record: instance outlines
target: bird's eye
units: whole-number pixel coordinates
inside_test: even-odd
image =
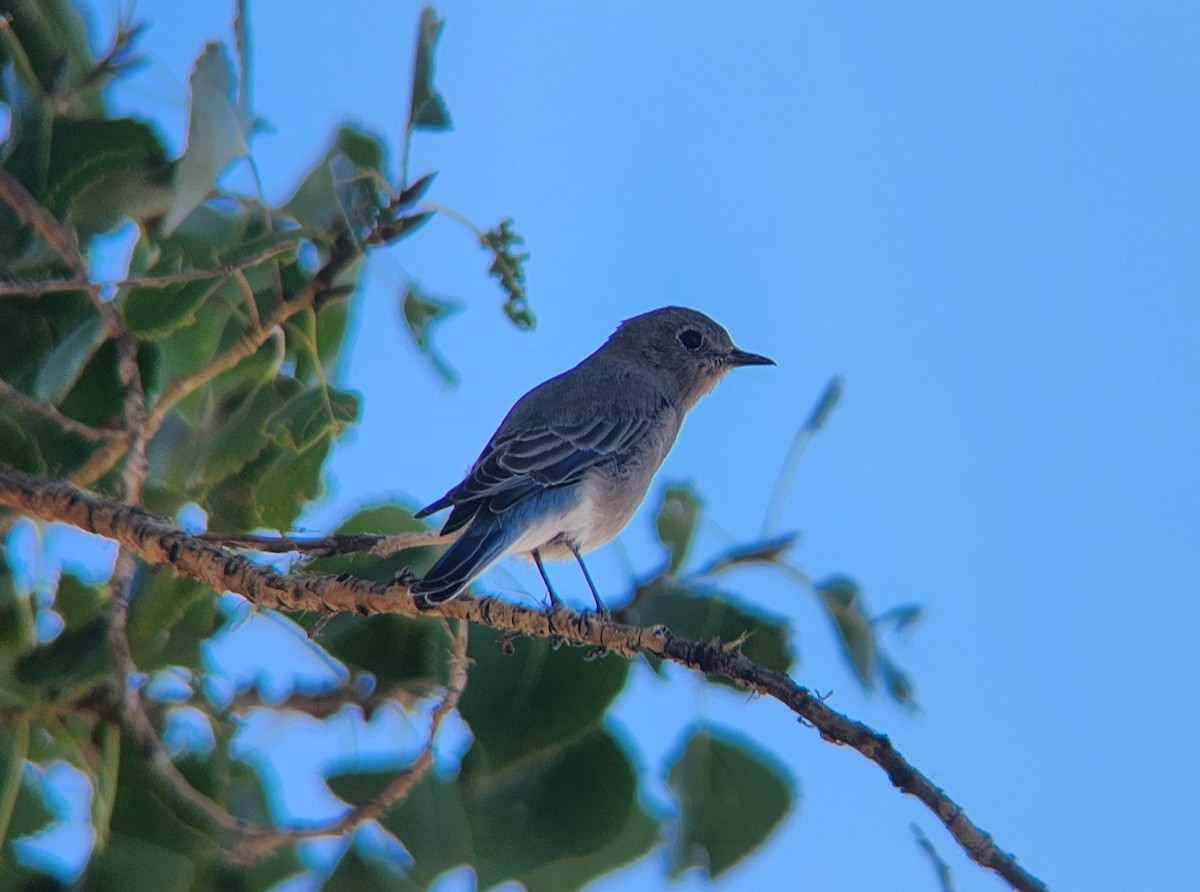
[[[677,335],[678,340],[688,351],[696,351],[703,343],[703,335],[699,332],[693,329],[685,329]]]

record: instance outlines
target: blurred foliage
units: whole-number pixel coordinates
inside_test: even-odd
[[[137,232],[126,280],[104,288],[137,342],[139,372],[156,424],[148,446],[147,508],[172,516],[191,504],[203,507],[210,528],[230,533],[290,529],[317,497],[330,450],[362,414],[358,395],[334,383],[364,253],[410,238],[440,207],[423,203],[436,174],[407,179],[408,143],[414,132],[448,130],[451,116],[434,80],[436,45],[444,23],[428,7],[420,15],[398,183],[388,181],[390,147],[378,136],[345,124],[281,206],[224,190],[221,178],[230,165],[251,159],[255,123],[247,117],[236,56],[218,42],[202,48],[192,69],[187,148],[170,159],[153,122],[111,115],[104,91],[137,61],[138,26],[120,27],[109,51],[93,56],[83,19],[67,0],[10,0],[0,10],[0,100],[11,115],[10,137],[0,146],[1,168],[88,250],[91,237],[130,222]],[[675,808],[646,804],[635,743],[616,736],[605,717],[630,680],[633,664],[535,640],[506,641],[477,628],[470,640],[470,681],[457,709],[472,738],[457,768],[429,772],[381,822],[408,854],[387,864],[370,848],[351,844],[322,882],[325,889],[423,889],[444,871],[470,864],[483,889],[513,879],[534,892],[576,889],[670,840],[670,873],[698,867],[717,877],[760,846],[796,801],[796,782],[767,753],[716,728],[690,731],[666,775]],[[249,865],[222,858],[222,833],[167,783],[117,721],[107,630],[108,584],[63,571],[27,585],[0,552],[0,888],[34,890],[71,882],[86,890],[262,889],[310,870],[289,845]],[[0,294],[0,379],[17,400],[0,395],[0,463],[114,492],[111,434],[84,435],[79,426],[120,429],[124,404],[115,349],[90,298],[45,236],[10,203],[0,202],[0,284],[30,284],[30,294]],[[703,515],[702,500],[690,485],[666,487],[655,525],[665,554],[662,572],[633,584],[633,598],[618,616],[737,649],[766,666],[786,672],[796,656],[789,620],[735,594],[729,574],[756,565],[784,572],[818,594],[858,678],[908,703],[912,685],[881,649],[876,629],[909,626],[920,612],[906,607],[869,620],[856,582],[840,575],[814,585],[787,559],[793,535],[738,544],[688,569]],[[138,567],[126,636],[142,673],[168,673],[209,723],[213,745],[180,753],[175,764],[193,786],[243,821],[279,820],[255,761],[235,746],[242,719],[235,697],[208,694],[210,643],[239,625],[212,591],[167,569]],[[342,614],[325,622],[296,618],[341,681],[319,695],[372,709],[385,702],[408,710],[448,681],[449,638],[436,620]],[[49,776],[57,767],[82,774],[90,788],[91,857],[79,878],[20,853],[61,820]],[[506,220],[477,234],[513,325],[532,328],[521,238]],[[415,343],[447,381],[454,373],[432,346],[432,333],[458,306],[408,282],[398,314]],[[364,554],[310,561],[308,570],[382,580],[430,565],[433,550],[420,547],[385,558]],[[363,803],[396,776],[356,762],[348,744],[345,763],[326,780],[346,803]],[[407,506],[391,503],[364,508],[342,523],[339,532],[397,533],[422,529]],[[819,430],[836,402],[840,386],[824,395],[804,430]],[[163,723],[171,703],[145,696],[152,719]]]

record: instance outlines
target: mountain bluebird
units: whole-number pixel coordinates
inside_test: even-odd
[[[775,364],[769,358],[737,349],[724,328],[700,312],[682,307],[665,307],[625,320],[603,346],[570,370],[539,385],[517,400],[462,482],[417,514],[418,519],[448,507],[453,508],[441,532],[458,538],[411,591],[422,610],[451,599],[505,554],[528,554],[537,565],[553,604],[558,601],[542,563],[543,559],[578,559],[599,611],[604,609],[581,554],[608,542],[624,527],[644,498],[652,478],[672,446],[687,411],[735,366]]]

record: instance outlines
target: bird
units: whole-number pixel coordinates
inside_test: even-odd
[[[506,554],[527,555],[536,564],[554,608],[560,602],[545,570],[543,559],[578,561],[600,613],[605,609],[581,555],[610,541],[628,522],[644,498],[653,477],[673,445],[686,413],[734,367],[776,364],[772,359],[736,348],[726,329],[703,313],[686,307],[666,306],[624,320],[602,346],[571,369],[536,386],[514,404],[461,482],[413,516],[420,518],[451,508],[440,534],[455,540],[411,590],[417,608],[425,610],[449,601]]]

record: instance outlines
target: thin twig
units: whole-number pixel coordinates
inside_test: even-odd
[[[242,295],[246,305],[246,310],[251,322],[251,328],[256,331],[262,328],[262,323],[253,289],[243,270],[233,270],[232,277]]]
[[[256,708],[295,711],[321,720],[333,715],[349,705],[357,706],[368,719],[381,708],[398,703],[407,708],[434,691],[437,687],[435,679],[411,679],[403,684],[365,692],[350,684],[341,685],[332,690],[316,693],[293,692],[283,701],[266,699],[258,689],[254,687],[236,694],[225,707],[227,713],[243,713]]]
[[[289,611],[455,617],[500,630],[601,648],[618,655],[651,654],[708,674],[724,675],[748,690],[776,699],[831,742],[850,746],[883,769],[895,787],[921,801],[977,864],[994,871],[1021,892],[1046,892],[1045,884],[1021,867],[1013,856],[997,848],[991,836],[973,823],[959,805],[901,755],[887,736],[830,708],[819,695],[801,686],[784,673],[764,667],[720,644],[676,638],[666,626],[640,627],[618,623],[593,614],[560,609],[547,613],[494,598],[458,597],[423,614],[415,605],[406,580],[380,582],[317,574],[284,575],[182,532],[169,519],[83,491],[58,481],[31,476],[0,466],[0,502],[45,519],[63,521],[118,542],[152,564],[170,564],[180,573],[212,586],[217,591],[236,591],[260,606]]]
[[[335,534],[319,538],[275,537],[244,534],[204,533],[196,537],[202,541],[223,547],[277,554],[296,552],[315,558],[360,553],[369,553],[377,557],[387,557],[405,549],[442,544],[453,541],[454,535],[446,536],[434,530],[422,530],[396,534]]]
[[[339,835],[351,831],[364,823],[381,817],[405,799],[432,767],[434,743],[442,722],[457,705],[467,683],[467,653],[469,622],[460,618],[449,659],[450,677],[444,694],[431,714],[431,724],[426,742],[417,758],[401,772],[374,798],[350,810],[332,825],[298,830],[281,830],[269,835],[245,839],[233,854],[248,860],[257,860],[284,845],[320,836]]]
[[[79,97],[88,91],[102,87],[108,79],[139,64],[141,60],[138,56],[130,56],[129,52],[145,27],[144,23],[129,25],[123,23],[118,25],[111,47],[102,58],[93,65],[80,82],[71,92],[55,97],[56,110],[62,113],[68,112]]]
[[[236,276],[242,272],[295,249],[298,243],[287,241],[267,247],[260,251],[237,260],[202,269],[194,269],[159,275],[130,277],[122,280],[89,282],[72,279],[52,279],[33,281],[0,281],[0,296],[40,296],[46,294],[85,289],[92,285],[108,289],[131,289],[135,288],[156,289],[199,281]]]

